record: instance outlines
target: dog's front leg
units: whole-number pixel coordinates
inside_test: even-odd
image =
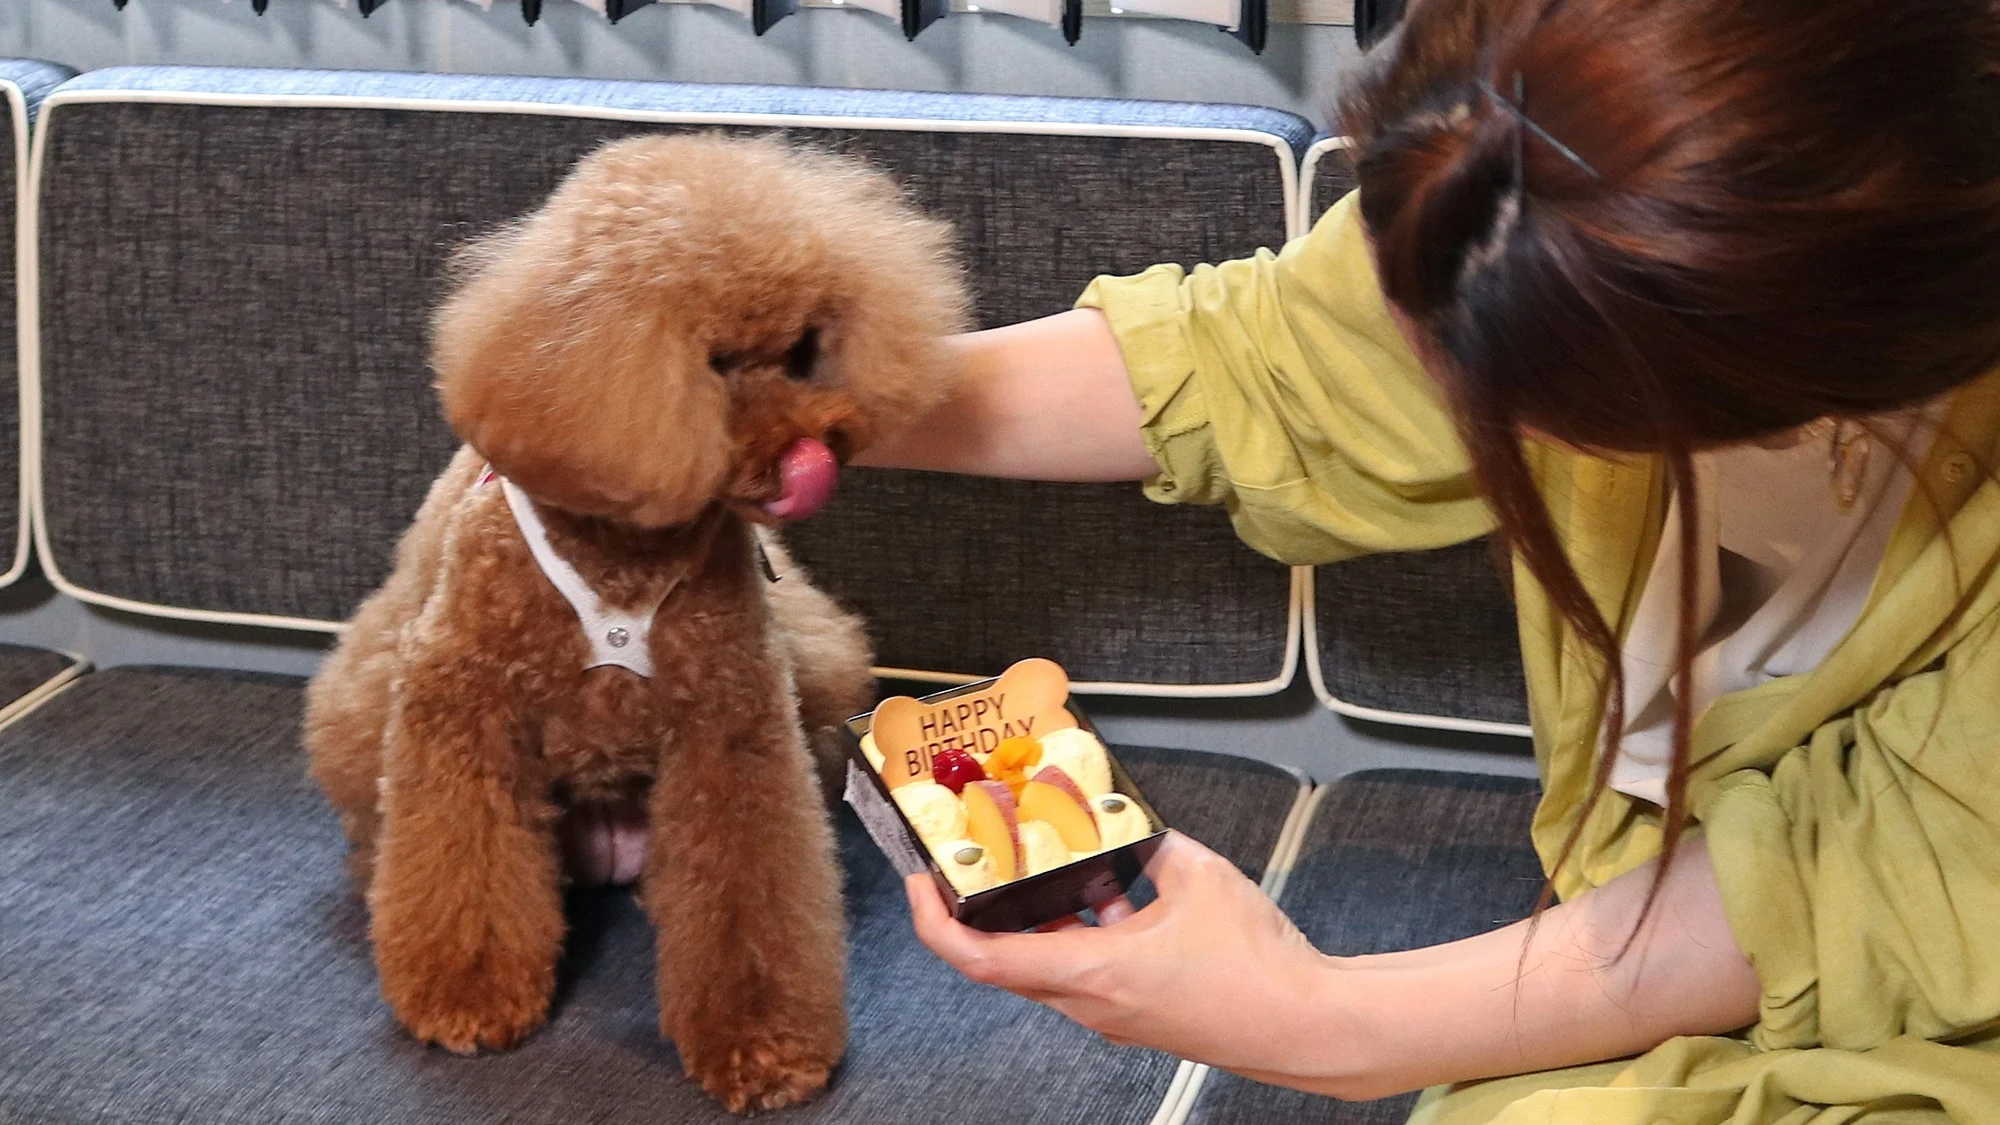
[[[383,995],[399,1020],[416,1038],[462,1054],[512,1047],[543,1022],[548,1011],[563,931],[558,862],[546,785],[533,759],[522,753],[514,720],[499,693],[467,692],[477,675],[418,666],[399,688],[385,743],[382,824],[375,873],[368,895],[372,936]]]
[[[658,928],[658,978],[663,1032],[675,1042],[688,1073],[733,1113],[770,1109],[810,1099],[825,1086],[845,1047],[843,916],[834,843],[780,661],[768,658],[729,660],[735,667],[707,671],[731,691],[690,715],[664,759],[649,801],[652,839],[640,893]]]

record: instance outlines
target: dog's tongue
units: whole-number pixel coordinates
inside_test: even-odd
[[[834,493],[838,475],[838,464],[831,450],[819,440],[804,438],[795,442],[779,456],[781,492],[777,498],[765,504],[764,509],[772,517],[793,520],[809,517],[827,504]]]

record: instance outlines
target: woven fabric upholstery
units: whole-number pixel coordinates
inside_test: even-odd
[[[1320,950],[1334,955],[1356,955],[1432,946],[1484,932],[1528,916],[1542,885],[1542,870],[1527,833],[1539,792],[1531,780],[1411,770],[1381,770],[1352,775],[1329,788],[1307,830],[1298,864],[1281,895],[1281,905]],[[1190,1125],[1401,1125],[1414,1101],[1414,1094],[1365,1103],[1347,1103],[1267,1086],[1216,1071],[1207,1077],[1188,1120]]]
[[[0,572],[11,568],[24,515],[19,504],[20,455],[19,418],[17,327],[16,225],[18,184],[25,166],[17,160],[28,136],[15,116],[18,107],[31,126],[47,93],[75,72],[67,68],[35,60],[0,58],[0,386],[6,389],[0,396]]]
[[[1315,571],[1314,610],[1322,681],[1329,695],[1343,703],[1392,713],[1516,724],[1528,722],[1524,679],[1512,603],[1492,563],[1490,547],[1483,541],[1440,550],[1361,559]],[[1325,147],[1321,141],[1306,190],[1310,218],[1316,219],[1356,187],[1349,151]]]
[[[650,930],[627,892],[575,893],[555,1017],[516,1052],[470,1060],[419,1047],[398,1029],[378,998],[362,907],[345,885],[336,820],[302,775],[298,681],[237,674],[121,668],[94,675],[0,734],[0,1012],[0,1121],[231,1125],[376,1122],[485,1125],[563,1121],[657,1125],[731,1120],[681,1077],[672,1048],[657,1037]],[[1156,1112],[1176,1066],[1167,1056],[1111,1047],[1043,1008],[962,980],[915,943],[900,882],[849,814],[839,826],[851,931],[849,1056],[829,1096],[783,1120],[851,1123],[951,1121],[983,1125],[1143,1124]],[[1170,751],[1121,751],[1165,818],[1214,844],[1258,875],[1298,786],[1277,770]]]
[[[883,667],[992,676],[1025,656],[1046,656],[1062,664],[1075,680],[1174,684],[1253,684],[1281,678],[1290,621],[1289,571],[1242,546],[1218,510],[1149,505],[1131,487],[1000,482],[940,475],[869,471],[855,474],[827,512],[789,533],[797,555],[829,589],[869,620]],[[980,512],[978,522],[936,538],[929,512]]]
[[[12,703],[78,665],[77,659],[63,653],[12,644],[0,644],[0,708]]]
[[[597,98],[618,110],[810,111],[818,93],[643,84],[287,74],[270,80],[272,96],[361,83],[372,96],[558,98],[564,116],[381,109],[60,102],[52,110],[44,211],[44,481],[52,554],[63,577],[88,591],[189,609],[338,621],[386,574],[392,544],[452,446],[427,388],[422,341],[442,259],[457,239],[533,207],[578,156],[607,139],[663,126],[578,116],[577,98]],[[853,472],[833,508],[795,533],[797,552],[827,585],[873,621],[884,667],[988,674],[1027,654],[1060,659],[1077,679],[1212,684],[1267,682],[1283,673],[1291,589],[1287,570],[1240,547],[1219,510],[1156,510],[1130,487],[1005,484],[914,474]],[[923,206],[958,223],[985,325],[1061,311],[1094,274],[1235,257],[1286,236],[1281,135],[1253,144],[1222,132],[1181,139],[827,127],[794,134],[872,157],[895,173]],[[977,98],[1007,121],[1072,111],[1096,130],[1156,123],[1132,104]],[[229,81],[231,91],[260,89],[263,73],[137,69],[82,79],[83,83]],[[832,92],[822,113],[848,112],[862,102],[943,113],[951,98]],[[1218,107],[1219,128],[1240,131],[1268,112]],[[941,510],[978,513],[943,530],[907,514]]]
[[[1436,551],[1365,557],[1317,569],[1314,578],[1314,616],[1322,682],[1330,695],[1343,703],[1390,712],[1517,724],[1528,722],[1524,674],[1512,604],[1485,539]]]
[[[1291,808],[1305,789],[1300,777],[1268,764],[1239,756],[1124,746],[1114,751],[1140,790],[1167,824],[1191,836],[1230,859],[1253,880],[1262,881]]]

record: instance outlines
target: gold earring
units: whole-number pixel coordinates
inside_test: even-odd
[[[1871,449],[1868,432],[1858,424],[1845,419],[1832,420],[1829,437],[1829,469],[1834,497],[1841,511],[1849,511],[1858,500],[1866,475]]]

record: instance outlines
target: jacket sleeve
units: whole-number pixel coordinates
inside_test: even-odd
[[[1767,1049],[1817,1046],[1868,1050],[1902,1035],[1943,1040],[2000,1018],[2000,621],[1987,621],[1954,646],[1940,667],[1914,675],[1882,691],[1853,713],[1823,726],[1770,767],[1727,774],[1698,805],[1731,928],[1755,967],[1764,992],[1754,1042]]]
[[[1160,469],[1146,490],[1156,501],[1224,504],[1240,536],[1255,549],[1289,564],[1316,564],[1371,552],[1439,547],[1490,531],[1493,519],[1477,492],[1449,413],[1388,314],[1354,196],[1329,211],[1312,233],[1273,253],[1191,270],[1165,264],[1131,277],[1097,279],[1077,303],[1107,314],[1144,413],[1143,436]]]

